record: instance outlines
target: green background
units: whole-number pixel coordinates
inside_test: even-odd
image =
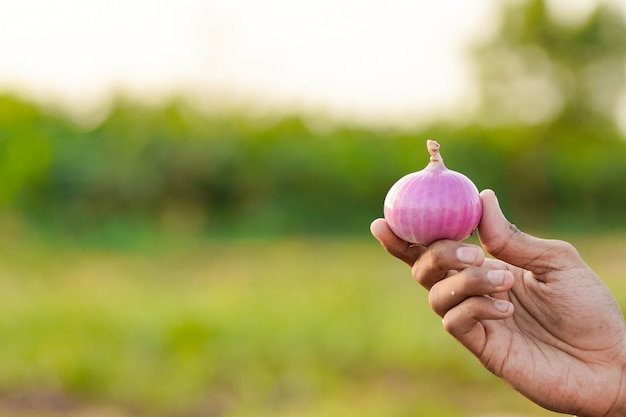
[[[624,97],[625,24],[622,15],[602,5],[580,26],[562,26],[551,19],[542,0],[503,5],[501,32],[473,50],[481,102],[470,119],[450,117],[426,126],[402,127],[348,123],[323,114],[280,114],[237,107],[205,109],[193,105],[182,96],[160,103],[146,103],[119,96],[106,116],[97,123],[83,124],[58,108],[4,93],[0,104],[0,416],[112,415],[215,416],[421,416],[552,415],[525,400],[483,369],[442,328],[440,319],[428,309],[425,292],[411,280],[409,269],[387,256],[368,232],[369,222],[382,214],[384,194],[398,178],[427,165],[426,139],[438,140],[446,165],[469,176],[480,189],[494,189],[508,218],[528,232],[571,240],[625,306],[623,257],[626,249],[626,155]]]

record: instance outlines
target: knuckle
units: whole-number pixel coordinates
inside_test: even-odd
[[[439,271],[446,271],[452,268],[451,266],[455,259],[453,255],[460,243],[446,240],[438,241],[432,244],[426,253],[430,268]]]
[[[456,337],[461,335],[467,332],[471,326],[471,324],[477,321],[477,310],[480,306],[476,297],[470,297],[458,305],[447,312],[444,318],[444,327],[450,334]]]
[[[463,280],[461,282],[461,290],[466,294],[477,295],[483,292],[482,289],[485,286],[483,278],[485,274],[483,268],[475,266],[469,267],[462,271]]]
[[[577,267],[585,264],[576,248],[571,243],[560,240],[554,240],[551,247],[549,259],[550,259],[550,266],[558,268],[569,268],[573,266]]]
[[[571,257],[572,256],[579,256],[578,252],[574,246],[570,243],[562,240],[554,240],[553,242],[555,251],[556,251],[562,255]]]
[[[446,291],[443,286],[438,283],[433,286],[429,292],[428,299],[429,307],[439,316],[443,317],[452,305],[450,305],[449,300],[446,300],[446,296],[442,297],[442,294]]]
[[[413,264],[412,269],[412,275],[414,280],[426,288],[429,289],[437,282],[444,278],[449,271],[436,263],[429,251],[425,253],[426,254]]]
[[[523,234],[520,230],[516,225],[512,223],[507,224],[506,232],[488,244],[485,245],[486,250],[491,254],[496,257],[505,250],[514,239],[517,238]]]
[[[463,334],[465,334],[470,326],[468,323],[472,321],[471,317],[464,312],[460,315],[459,309],[452,309],[444,316],[443,321],[443,325],[445,330],[451,335],[456,338],[462,337]]]
[[[455,271],[459,266],[459,262],[456,257],[456,250],[461,244],[458,242],[448,240],[436,241],[426,249],[416,261],[412,264],[412,275],[415,281],[430,290],[431,287],[441,280],[451,275],[451,271]]]
[[[455,332],[455,321],[453,317],[452,318],[450,314],[447,314],[443,319],[442,323],[443,323],[444,330],[448,333],[454,336]]]
[[[428,300],[429,305],[431,309],[432,310],[439,315],[440,315],[441,310],[439,306],[439,302],[438,291],[433,287],[429,293]]]

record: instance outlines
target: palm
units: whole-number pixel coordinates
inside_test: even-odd
[[[484,332],[483,346],[475,350],[480,361],[495,374],[503,378],[524,395],[547,408],[576,414],[611,406],[618,395],[618,385],[614,390],[600,389],[596,392],[588,388],[603,384],[590,384],[590,378],[595,378],[599,381],[615,380],[618,376],[609,374],[617,371],[611,364],[614,358],[624,354],[624,330],[622,314],[614,299],[596,275],[584,266],[563,271],[552,271],[542,275],[509,265],[508,269],[514,273],[515,283],[510,292],[495,295],[507,299],[514,304],[515,314],[504,320],[493,321],[485,320],[480,323]],[[585,300],[598,300],[591,307]]]

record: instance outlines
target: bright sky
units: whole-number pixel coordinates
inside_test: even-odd
[[[325,109],[341,116],[426,119],[446,109],[463,109],[471,105],[471,72],[468,67],[467,46],[473,41],[489,35],[496,28],[495,7],[497,0],[440,0],[434,1],[396,0],[177,0],[19,0],[0,5],[0,90],[15,90],[38,98],[53,99],[86,110],[108,97],[116,89],[136,95],[159,97],[173,91],[183,91],[202,101],[215,103],[227,97],[273,105]],[[557,4],[589,4],[594,0],[553,0]]]

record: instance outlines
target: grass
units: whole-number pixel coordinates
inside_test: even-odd
[[[408,268],[387,256],[373,239],[333,239],[199,242],[187,245],[167,243],[131,251],[40,244],[22,241],[0,241],[0,416],[212,416],[229,417],[460,416],[512,415],[537,416],[556,415],[536,407],[487,372],[442,329],[440,319],[428,309],[425,291],[412,281]],[[618,235],[570,238],[626,307],[625,262],[626,236]]]

